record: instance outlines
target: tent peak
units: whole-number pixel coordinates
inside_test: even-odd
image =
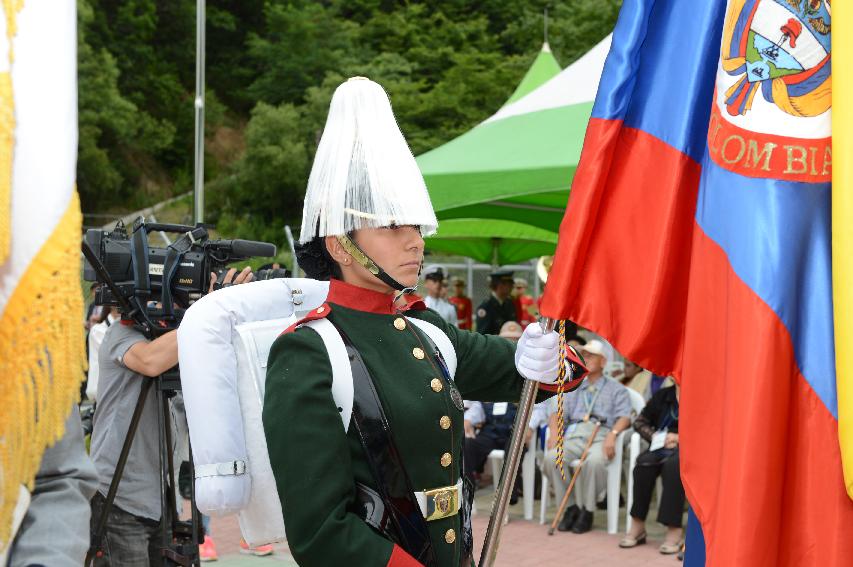
[[[549,44],[548,41],[544,41],[541,50],[541,52],[547,53],[551,53],[551,49]]]

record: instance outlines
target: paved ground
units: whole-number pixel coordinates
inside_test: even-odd
[[[504,567],[522,567],[548,565],[558,565],[562,567],[679,567],[680,563],[672,556],[661,556],[656,549],[663,539],[662,528],[649,524],[649,544],[628,550],[618,548],[619,535],[607,535],[605,527],[606,519],[603,510],[595,514],[595,530],[584,535],[556,532],[554,536],[547,536],[547,528],[536,521],[524,521],[522,507],[520,503],[510,509],[510,523],[504,526],[496,565]],[[268,557],[253,557],[239,554],[239,529],[235,517],[212,520],[213,535],[220,557],[216,567],[232,567],[295,566],[296,562],[291,557],[285,544],[275,545],[276,553]],[[479,557],[479,548],[482,543],[488,523],[488,511],[491,506],[491,491],[479,491],[476,500],[480,513],[474,517],[473,524],[477,548],[475,557]],[[624,509],[620,521],[620,529],[624,529]]]

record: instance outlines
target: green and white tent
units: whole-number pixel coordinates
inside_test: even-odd
[[[533,63],[530,67],[513,93],[503,105],[506,106],[513,103],[522,98],[542,85],[552,78],[560,73],[562,69],[552,53],[549,44],[545,42]]]
[[[437,249],[436,241],[444,237],[443,231],[453,229],[452,219],[476,219],[487,228],[491,219],[509,221],[556,233],[565,210],[572,178],[579,159],[586,128],[611,40],[608,36],[573,64],[531,92],[506,105],[491,117],[459,137],[418,157],[417,161],[424,175],[433,206],[440,222],[438,234],[427,242],[427,247]]]

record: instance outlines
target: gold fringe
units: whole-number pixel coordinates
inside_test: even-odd
[[[8,257],[11,240],[11,192],[15,121],[14,116],[14,100],[11,77],[11,72],[1,72],[0,77],[0,264],[4,263]],[[2,0],[3,10],[6,22],[6,39],[9,47],[8,54],[8,62],[10,69],[14,59],[13,40],[17,32],[17,15],[23,7],[25,0]]]
[[[7,260],[10,248],[11,220],[11,192],[15,121],[11,73],[0,72],[0,266]]]
[[[4,378],[0,392],[0,461],[0,542],[8,542],[11,519],[21,484],[31,487],[45,448],[62,436],[69,409],[78,398],[84,365],[83,297],[80,287],[80,238],[82,222],[78,196],[74,190],[68,207],[59,223],[26,270],[10,297],[0,319],[0,377]]]

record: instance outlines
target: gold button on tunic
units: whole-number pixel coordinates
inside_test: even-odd
[[[451,421],[450,417],[445,415],[440,418],[439,423],[441,428],[445,430],[449,429],[451,426]]]
[[[433,391],[438,393],[442,391],[443,387],[442,382],[437,378],[435,378],[431,380],[430,385]]]
[[[402,318],[398,318],[394,320],[394,326],[397,330],[401,331],[405,330],[406,326],[406,321]]]
[[[450,453],[444,453],[441,457],[440,462],[441,466],[446,468],[447,467],[452,463],[452,458]]]
[[[448,529],[445,533],[445,539],[446,543],[451,544],[455,543],[456,537],[455,530],[453,529]]]
[[[423,360],[425,358],[425,354],[423,350],[419,347],[415,347],[412,352],[413,356],[417,359],[419,360]]]

